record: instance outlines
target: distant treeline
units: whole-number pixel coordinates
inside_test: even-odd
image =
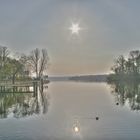
[[[136,80],[134,81],[140,81],[140,51],[138,50],[134,50],[136,51],[131,51],[129,54],[129,55],[127,59],[122,55],[117,58],[114,63],[113,67],[111,69],[113,72],[113,74],[110,74],[108,77],[108,81],[123,80],[132,81]]]
[[[75,76],[69,77],[69,80],[80,81],[82,81],[85,82],[83,81],[88,82],[106,82],[107,80],[107,75],[85,75],[81,76]]]
[[[31,75],[35,74],[36,78],[40,78],[41,77],[45,74],[46,74],[46,70],[48,65],[48,59],[49,61],[47,50],[45,49],[41,49],[41,50],[37,48],[32,51],[27,55],[23,54],[19,55],[20,54],[16,55],[13,56],[7,47],[3,46],[0,46],[0,81],[11,81],[14,85],[16,79],[17,80],[25,80],[31,78]]]

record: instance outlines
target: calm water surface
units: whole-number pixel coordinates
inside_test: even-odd
[[[140,115],[139,111],[134,110],[130,109],[129,100],[123,105],[115,99],[118,98],[112,92],[110,86],[105,83],[91,83],[69,82],[52,82],[44,90],[44,94],[40,94],[36,98],[31,95],[12,95],[8,95],[2,96],[1,106],[3,105],[6,111],[1,110],[0,129],[0,140],[76,140],[136,140],[140,140]],[[12,103],[9,101],[10,97],[13,102]],[[96,120],[96,117],[99,117],[99,120]],[[117,101],[119,105],[116,105]],[[6,103],[3,102],[6,100]]]

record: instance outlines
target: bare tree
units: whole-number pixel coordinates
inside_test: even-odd
[[[30,68],[28,62],[28,56],[27,56],[24,54],[22,54],[19,59],[19,61],[24,67],[24,76],[26,76],[26,77],[30,75]]]
[[[126,61],[124,57],[125,56],[120,55],[122,56],[117,57],[119,58],[115,60],[115,65],[110,69],[112,70],[117,74],[124,74],[125,70],[125,67]]]
[[[39,73],[39,77],[41,77],[46,70],[48,65],[48,61],[49,57],[48,59],[48,54],[46,49],[42,49],[42,54],[40,60]]]
[[[35,72],[36,76],[36,78],[41,78],[46,71],[48,65],[48,61],[49,59],[48,54],[46,49],[42,49],[41,52],[37,47],[36,49],[32,51],[29,57],[28,62],[29,60],[29,65],[32,70],[32,72]]]

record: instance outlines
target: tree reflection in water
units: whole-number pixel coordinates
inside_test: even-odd
[[[47,112],[49,103],[48,100],[48,95],[46,90],[45,89],[43,93],[43,89],[40,89],[40,87],[38,87],[38,91],[35,95],[35,93],[0,93],[0,118],[7,118],[8,116],[12,116],[16,118],[19,118],[29,116],[35,114],[39,114],[43,113],[43,114]]]
[[[112,92],[115,96],[118,103],[119,104],[124,105],[128,104],[130,106],[131,110],[140,110],[140,83],[136,81],[126,82],[122,81],[119,81],[111,83],[111,86]]]

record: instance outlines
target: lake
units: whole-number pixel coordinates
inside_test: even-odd
[[[1,117],[0,122],[0,140],[133,140],[140,140],[140,123],[139,100],[139,88],[135,90],[131,91],[135,94],[134,98],[129,92],[132,88],[125,92],[126,86],[125,88],[115,89],[116,87],[109,85],[106,83],[75,82],[74,82],[62,82],[50,82],[47,87],[44,88],[44,92],[35,96],[30,93],[28,94],[18,94],[10,93],[5,95],[1,94],[0,107],[0,113]],[[117,94],[117,92],[120,93],[120,91],[124,91],[125,94]],[[115,90],[116,93],[112,92]],[[134,93],[137,91],[138,94]]]

